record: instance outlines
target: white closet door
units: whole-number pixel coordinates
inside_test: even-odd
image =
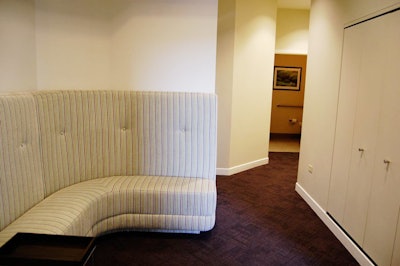
[[[334,148],[327,210],[332,217],[340,224],[343,222],[345,204],[351,157],[353,137],[353,130],[357,104],[358,88],[362,50],[360,47],[364,33],[364,29],[357,27],[348,28],[344,33],[344,45],[343,50],[340,89],[339,95]]]
[[[371,37],[377,38],[382,45],[379,45],[375,52],[384,61],[384,65],[379,65],[376,76],[379,78],[379,83],[375,90],[382,91],[382,105],[378,128],[378,139],[375,157],[371,195],[369,203],[368,215],[363,248],[378,265],[390,265],[391,263],[399,215],[400,199],[400,11],[375,19],[373,26],[374,33]]]
[[[385,49],[385,45],[379,37],[380,33],[376,25],[375,20],[371,20],[352,27],[359,28],[363,35],[359,42],[359,48],[362,52],[358,85],[358,90],[356,112],[354,125],[353,140],[351,148],[350,168],[347,189],[344,214],[342,226],[360,246],[362,246],[366,224],[369,200],[373,173],[373,167],[378,131],[379,116],[381,104],[380,101],[382,92],[379,88],[382,82],[382,71],[385,66],[385,60],[381,56],[379,51]]]

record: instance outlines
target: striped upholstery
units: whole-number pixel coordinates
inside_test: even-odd
[[[208,178],[215,179],[216,163],[216,102],[215,95],[194,93],[174,93],[119,91],[61,91],[45,92],[41,91],[34,95],[37,100],[39,113],[39,124],[41,129],[46,196],[70,184],[101,177],[128,175],[153,175]]]
[[[1,133],[6,132],[0,139],[2,147],[6,147],[2,154],[16,169],[14,185],[9,179],[9,171],[1,172],[1,207],[9,212],[1,220],[4,225],[0,234],[0,246],[17,232],[26,232],[77,235],[95,235],[114,230],[144,230],[197,232],[211,230],[215,222],[216,198],[215,170],[216,152],[216,96],[211,94],[116,91],[64,91],[42,92],[13,97],[0,97]],[[20,147],[14,143],[28,143],[31,148],[29,156],[17,151]],[[28,198],[22,194],[34,183],[34,195]],[[3,194],[16,184],[19,196]],[[2,123],[16,118],[20,124]],[[15,209],[19,211],[18,215],[9,215]],[[24,133],[15,133],[21,129]],[[20,164],[14,164],[16,158]],[[17,220],[8,224],[21,215]]]
[[[48,197],[31,209],[1,232],[0,233],[0,245],[4,244],[5,242],[18,232],[25,232],[49,234],[83,235],[90,229],[93,222],[102,213],[107,211],[107,205],[105,200],[107,192],[107,188],[102,186],[101,182],[97,182],[87,183],[83,182],[66,188],[55,193]]]
[[[26,94],[13,94],[0,96],[0,231],[25,212],[44,198],[42,168],[40,159],[39,140],[39,136],[35,103],[32,95]]]
[[[96,179],[79,183],[65,188],[51,195],[30,210],[0,233],[0,245],[18,232],[28,232],[54,234],[79,235],[97,235],[108,231],[126,229],[142,229],[151,230],[199,232],[212,229],[215,221],[216,195],[215,183],[211,180],[198,178],[190,178],[151,176],[118,176]]]

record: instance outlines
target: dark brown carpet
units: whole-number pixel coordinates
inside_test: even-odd
[[[316,215],[294,190],[296,180],[298,160],[298,153],[270,153],[270,164],[228,177],[217,176],[218,201],[216,226],[212,231],[196,235],[173,234],[137,233],[116,233],[103,236],[98,238],[95,256],[95,265],[254,265],[358,265],[354,259]]]

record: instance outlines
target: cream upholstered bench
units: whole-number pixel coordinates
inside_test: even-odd
[[[215,224],[216,196],[216,118],[217,107],[216,94],[172,92],[98,91],[41,91],[0,96],[0,246],[18,232],[92,236],[116,230],[140,230],[178,232],[197,232],[211,230]]]

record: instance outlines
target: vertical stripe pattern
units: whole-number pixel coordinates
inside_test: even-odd
[[[207,178],[215,179],[216,163],[216,96],[212,94],[191,93],[114,91],[57,91],[47,92],[41,91],[34,94],[37,99],[42,146],[46,193],[48,195],[62,188],[82,181],[109,176],[152,175]]]
[[[209,179],[153,176],[115,176],[111,177],[100,178],[78,183],[67,187],[52,194],[32,208],[15,221],[0,232],[0,246],[18,232],[26,232],[52,234],[79,235],[96,235],[109,231],[126,229],[137,230],[152,230],[197,232],[210,230],[214,226],[216,206],[216,187],[214,181]]]
[[[96,235],[106,231],[122,229],[161,230],[193,232],[210,230],[215,224],[216,198],[216,96],[211,94],[163,92],[101,91],[40,91],[34,93],[0,96],[0,246],[17,232],[29,232],[55,234]]]
[[[23,95],[2,95],[0,98],[0,230],[2,229],[44,198],[43,180],[42,167],[40,158],[39,139],[39,135],[37,123],[37,114],[34,100],[31,95],[25,94]]]

